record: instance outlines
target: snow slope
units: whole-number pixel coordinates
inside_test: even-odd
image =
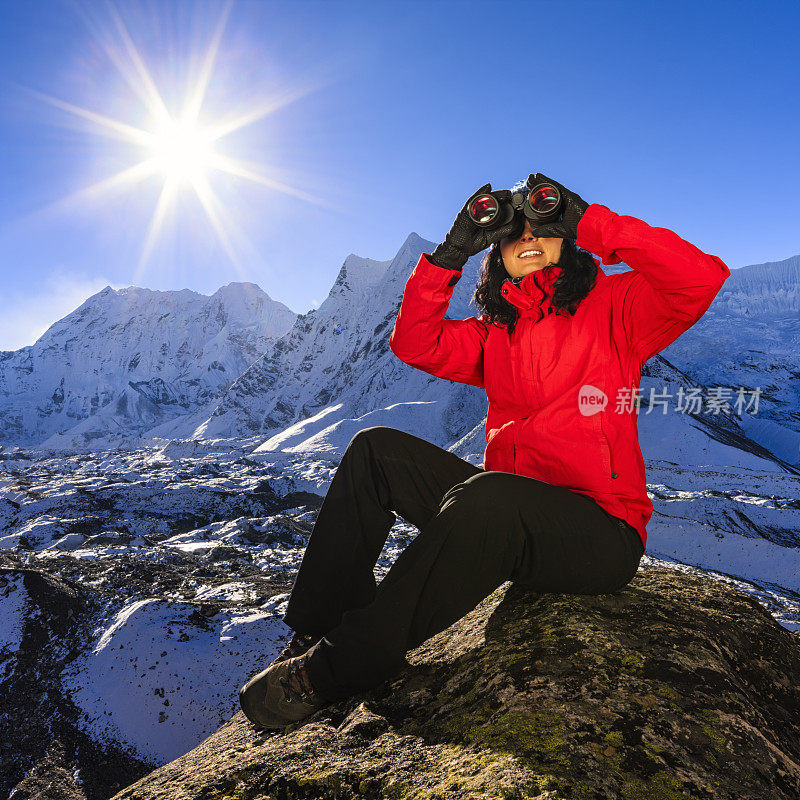
[[[138,756],[159,763],[171,761],[194,747],[238,711],[238,688],[279,653],[291,632],[279,617],[265,612],[228,610],[206,619],[195,605],[150,599],[130,601],[102,630],[93,648],[75,661],[61,679],[73,702],[84,712],[83,725],[95,739],[122,742],[132,747]]]

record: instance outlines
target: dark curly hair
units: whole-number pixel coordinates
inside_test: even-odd
[[[597,265],[591,253],[576,246],[574,240],[564,238],[558,263],[563,268],[553,287],[552,304],[556,313],[574,315],[579,304],[593,287],[597,276]],[[480,274],[472,300],[480,310],[489,317],[490,322],[508,326],[509,332],[513,332],[518,318],[518,309],[502,297],[501,292],[502,283],[510,277],[503,263],[499,243],[495,243],[483,259]]]

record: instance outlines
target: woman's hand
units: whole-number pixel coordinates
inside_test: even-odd
[[[438,245],[431,254],[431,260],[438,266],[460,271],[468,259],[509,235],[520,227],[520,220],[515,216],[509,223],[492,230],[480,227],[473,222],[468,211],[469,200],[479,193],[492,192],[491,184],[487,183],[472,194],[456,218],[451,230],[446,236],[444,242]],[[493,192],[502,205],[510,199],[511,193],[508,189]]]
[[[561,193],[564,204],[560,220],[550,221],[534,228],[534,221],[530,220],[533,235],[539,237],[552,237],[576,240],[578,223],[589,205],[578,195],[568,190],[557,182],[539,173],[529,175],[527,182],[529,189],[540,183],[549,183],[557,187]]]

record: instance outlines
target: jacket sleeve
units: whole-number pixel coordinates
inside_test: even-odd
[[[703,252],[668,229],[651,226],[638,218],[616,214],[601,204],[591,204],[578,224],[576,245],[601,257],[605,264],[616,264],[623,261],[634,270],[618,277],[612,291],[612,325],[642,363],[667,346],[702,317],[730,274],[728,267],[720,258]]]
[[[448,307],[455,285],[462,276],[462,272],[440,267],[432,263],[427,254],[422,254],[406,284],[401,305],[389,342],[390,349],[403,362],[435,376],[484,388],[484,345],[488,334],[489,322],[472,317],[462,320],[445,319],[444,315]]]

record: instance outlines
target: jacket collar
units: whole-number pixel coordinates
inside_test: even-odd
[[[554,284],[562,272],[562,267],[556,264],[527,274],[517,284],[509,277],[503,283],[501,289],[503,298],[519,309],[520,316],[535,316],[539,318],[553,312],[551,302]],[[595,258],[595,262],[598,268],[595,286],[607,277],[601,268],[599,261]]]
[[[553,292],[553,285],[563,270],[559,265],[552,265],[525,275],[519,283],[515,283],[510,277],[505,280],[501,288],[504,299],[519,309],[520,313],[535,311],[541,306],[547,308]]]

